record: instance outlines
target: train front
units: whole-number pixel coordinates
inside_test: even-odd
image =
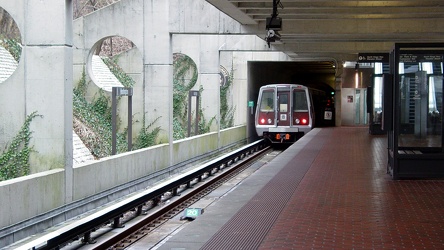
[[[307,87],[302,85],[290,84],[274,84],[261,87],[258,98],[258,106],[256,110],[255,121],[256,132],[260,137],[268,139],[272,143],[292,143],[300,139],[303,135],[311,130],[313,126],[313,116],[311,108],[311,98]]]

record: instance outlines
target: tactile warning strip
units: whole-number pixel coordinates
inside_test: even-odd
[[[323,146],[332,130],[324,129],[306,146],[273,178],[243,207],[200,249],[209,249],[213,250],[218,249],[257,249],[278,217],[280,213],[286,205],[319,152]]]

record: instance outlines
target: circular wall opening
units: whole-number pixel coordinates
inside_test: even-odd
[[[21,35],[20,31],[15,21],[9,13],[4,9],[0,6],[0,83],[3,82],[11,76],[15,71],[17,69],[20,58],[22,52]]]
[[[93,47],[90,52],[88,70],[90,77],[98,87],[106,91],[112,91],[112,87],[133,87],[135,81],[131,75],[136,73],[140,74],[140,68],[142,64],[142,57],[140,52],[131,40],[124,37],[116,36],[112,36],[110,37],[106,37],[98,41]]]

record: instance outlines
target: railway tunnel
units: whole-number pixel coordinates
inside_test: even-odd
[[[334,99],[335,86],[336,82],[337,66],[334,61],[317,61],[283,62],[261,61],[250,61],[248,64],[248,88],[247,98],[253,106],[248,108],[247,115],[247,123],[248,137],[253,141],[258,138],[255,130],[254,113],[259,92],[260,87],[267,84],[278,83],[291,83],[304,85],[310,88],[323,91]],[[334,119],[328,121],[324,120],[323,111],[325,108],[325,103],[321,103],[326,99],[313,99],[316,112],[317,127],[331,126],[335,126]]]

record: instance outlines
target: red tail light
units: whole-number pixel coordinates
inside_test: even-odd
[[[307,112],[295,112],[293,113],[294,121],[293,125],[308,125],[310,121],[309,120],[309,113]]]
[[[260,124],[265,124],[265,119],[263,118],[261,119],[260,120]]]

